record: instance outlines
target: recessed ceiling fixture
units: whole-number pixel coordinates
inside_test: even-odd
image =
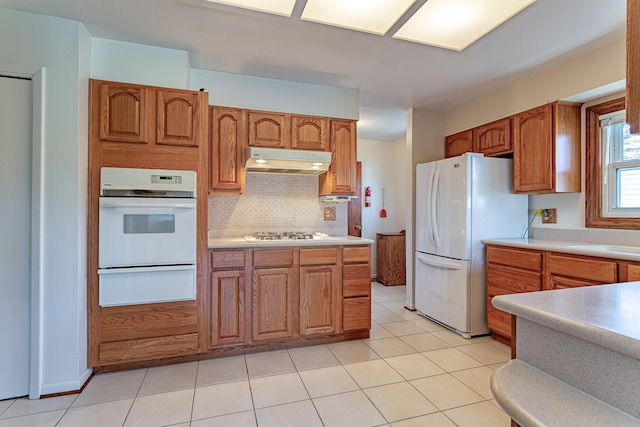
[[[393,36],[394,38],[461,51],[536,1],[534,0],[428,0]]]
[[[415,2],[415,0],[308,0],[302,14],[301,19],[380,35],[384,35]]]
[[[210,2],[233,6],[264,12],[290,17],[292,14],[296,1],[297,0],[205,0]]]

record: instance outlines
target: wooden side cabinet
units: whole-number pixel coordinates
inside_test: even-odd
[[[467,152],[471,152],[473,149],[473,130],[469,129],[455,134],[450,135],[445,137],[445,155],[447,158],[451,157],[455,157],[463,154]]]
[[[580,103],[554,102],[522,112],[513,116],[514,168],[514,189],[516,193],[550,193],[581,192],[580,175],[581,171],[580,156]]]
[[[332,158],[329,170],[319,176],[319,195],[355,195],[356,163],[356,125],[355,121],[349,120],[330,120],[330,143],[332,154]]]
[[[245,171],[244,152],[247,142],[247,110],[211,106],[210,111],[211,137],[210,152],[210,166],[209,193],[216,193],[227,194],[231,193],[242,194],[245,188]]]
[[[376,233],[376,281],[386,286],[406,285],[406,256],[405,235],[400,233]]]

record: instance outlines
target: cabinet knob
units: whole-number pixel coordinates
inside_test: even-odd
[[[362,229],[362,226],[360,224],[356,224],[355,227],[355,229],[360,230]]]

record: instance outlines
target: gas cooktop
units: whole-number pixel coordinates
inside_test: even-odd
[[[257,232],[250,236],[246,236],[244,237],[247,242],[271,241],[292,240],[320,240],[330,238],[326,233],[312,233],[306,232],[292,231],[290,232]]]

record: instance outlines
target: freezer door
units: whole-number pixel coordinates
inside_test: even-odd
[[[416,253],[415,260],[415,305],[418,312],[452,328],[465,337],[469,338],[471,333],[471,322],[469,300],[469,262],[445,258],[426,254]]]

